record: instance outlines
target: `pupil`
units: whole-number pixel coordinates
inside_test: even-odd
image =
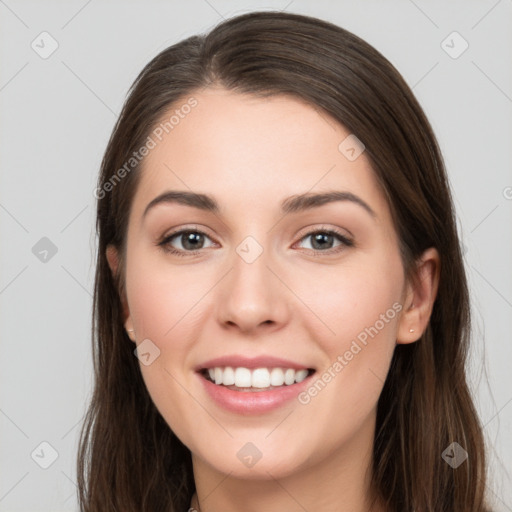
[[[313,247],[318,248],[314,246],[318,244],[319,248],[326,247],[325,242],[328,242],[330,238],[331,239],[332,239],[332,235],[320,233],[314,236],[314,240]]]
[[[193,242],[200,242],[202,238],[203,235],[199,234],[201,233],[196,233],[190,232],[188,234],[184,234],[183,236],[185,240],[185,243],[183,243],[183,247],[187,249],[193,249],[191,250],[197,249],[198,245],[201,245]],[[188,244],[192,244],[188,247],[187,246]]]

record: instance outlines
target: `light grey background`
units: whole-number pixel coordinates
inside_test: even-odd
[[[208,30],[224,18],[252,10],[275,9],[318,16],[352,31],[376,47],[398,68],[414,91],[432,123],[443,150],[455,198],[473,300],[474,326],[471,378],[489,447],[492,482],[488,485],[498,511],[512,511],[512,369],[512,263],[512,0],[497,0],[448,2],[419,0],[350,2],[285,0],[268,2],[211,0],[131,2],[88,0],[60,2],[0,0],[1,46],[0,91],[1,168],[0,207],[0,331],[1,335],[0,382],[0,511],[77,511],[75,462],[79,428],[92,388],[90,325],[95,253],[93,190],[105,146],[128,89],[142,67],[162,49],[190,35]],[[51,240],[58,252],[45,255],[38,243],[44,236]],[[46,60],[39,55],[51,49],[52,38],[59,46]],[[464,53],[453,59],[464,47],[464,39],[470,45]]]

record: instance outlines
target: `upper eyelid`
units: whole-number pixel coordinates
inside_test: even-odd
[[[301,233],[300,238],[318,232],[333,232],[336,234],[343,234],[337,232],[344,231],[348,234],[346,235],[341,235],[347,238],[353,239],[354,237],[350,231],[345,228],[337,227],[333,227],[323,224],[319,224],[321,225],[316,225],[308,226],[302,229],[298,232]]]
[[[183,228],[180,228],[174,231],[172,231],[168,234],[162,236],[161,240],[164,241],[186,232],[197,232],[203,234],[208,237],[214,240],[214,237],[213,237],[207,233],[204,229],[196,227],[187,227]]]

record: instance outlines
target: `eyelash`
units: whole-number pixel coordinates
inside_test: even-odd
[[[206,233],[198,229],[183,229],[172,233],[156,244],[162,251],[181,257],[194,256],[201,253],[202,249],[187,251],[176,249],[169,245],[174,238],[185,233],[194,233],[203,235],[208,238],[210,238]],[[343,245],[327,250],[306,249],[312,251],[316,254],[327,254],[331,255],[339,252],[347,247],[351,247],[355,246],[354,241],[348,238],[340,232],[333,228],[325,229],[320,228],[309,232],[302,236],[299,241],[316,234],[323,234],[332,235],[340,241]]]

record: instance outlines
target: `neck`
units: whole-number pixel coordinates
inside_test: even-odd
[[[198,457],[192,456],[196,486],[196,490],[191,503],[191,512],[270,512],[303,512],[308,509],[317,512],[384,512],[384,508],[378,503],[371,505],[371,477],[372,443],[368,443],[369,435],[373,440],[373,427],[370,432],[358,433],[357,439],[353,439],[316,465],[307,467],[290,475],[279,477],[271,476],[272,471],[268,471],[269,479],[256,479],[238,478],[231,473],[227,475],[218,471]]]

